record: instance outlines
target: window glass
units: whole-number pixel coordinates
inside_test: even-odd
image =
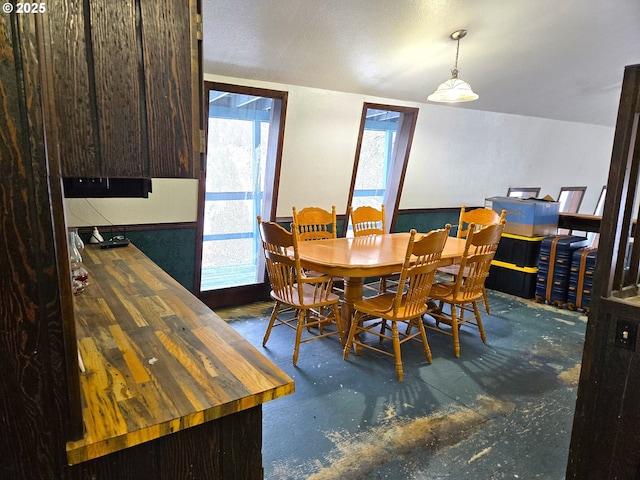
[[[565,213],[578,213],[586,188],[587,187],[562,187],[558,197],[559,207],[559,211]]]
[[[410,140],[413,136],[418,110],[414,108],[399,107],[374,104],[364,104],[361,124],[360,141],[358,145],[349,204],[356,208],[360,206],[370,206],[379,209],[384,203],[387,217],[386,222],[388,230],[392,223],[402,187],[402,182],[410,148]],[[352,228],[350,218],[346,226],[346,235],[351,235]]]
[[[273,199],[276,164],[279,160],[269,144],[278,141],[280,112],[282,99],[261,94],[263,90],[229,86],[229,89],[211,88],[207,89],[208,114],[205,188],[203,193],[202,250],[200,277],[200,292],[241,286],[261,284],[264,280],[264,261],[262,255],[256,217],[260,214],[265,220],[269,220],[273,204],[265,205],[263,198]]]
[[[507,194],[508,197],[512,197],[525,199],[530,198],[534,198],[538,197],[541,187],[509,187]]]

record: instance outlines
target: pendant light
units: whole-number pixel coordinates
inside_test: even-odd
[[[457,30],[450,35],[451,39],[457,42],[456,56],[454,69],[451,70],[452,77],[439,85],[436,91],[427,97],[427,100],[434,102],[441,102],[452,103],[472,101],[480,98],[472,89],[468,83],[458,78],[458,65],[459,44],[460,40],[466,36],[467,30]]]

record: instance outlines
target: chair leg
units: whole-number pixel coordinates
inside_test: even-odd
[[[459,329],[457,314],[457,308],[455,304],[451,304],[451,324],[453,340],[454,353],[457,358],[460,354]]]
[[[333,307],[333,314],[335,319],[336,327],[338,330],[339,335],[341,344],[342,345],[344,346],[346,342],[345,335],[342,322],[341,314],[337,305],[338,304],[334,304]]]
[[[401,354],[401,350],[400,346],[398,329],[396,321],[392,321],[392,330],[393,346],[395,357],[396,370],[398,379],[401,382],[403,379],[403,368]]]
[[[433,313],[442,313],[443,307],[444,302],[441,299],[438,303],[436,311]],[[436,327],[438,327],[440,322],[440,319],[438,315],[437,315],[433,318],[435,319]],[[453,305],[451,305],[451,309],[453,310]]]
[[[296,331],[296,335],[294,347],[293,362],[294,367],[297,363],[299,352],[300,344],[303,328],[309,314],[309,310],[298,310],[298,321]]]
[[[476,301],[473,302],[474,313],[476,317],[476,320],[477,324],[480,334],[482,340],[485,345],[486,343],[486,337],[481,318],[478,306]]]
[[[354,342],[354,339],[360,318],[360,314],[357,312],[352,321],[347,340],[344,348],[343,355],[343,360],[347,360],[349,354],[352,346]],[[357,351],[356,354],[360,354]]]
[[[433,363],[432,362],[432,356],[430,348],[427,340],[426,331],[421,317],[419,317],[416,322],[418,326],[420,333],[426,358],[429,364]]]
[[[490,309],[487,295],[486,288],[483,287],[483,301],[485,308],[487,314],[490,314]]]
[[[387,329],[388,329],[386,321],[386,319],[380,319],[380,330],[379,343],[382,343],[383,339],[382,335],[384,335],[386,330]]]
[[[266,344],[268,340],[279,310],[280,304],[281,303],[277,302],[276,303],[273,308],[268,325],[267,329],[263,338],[262,346],[264,347]]]

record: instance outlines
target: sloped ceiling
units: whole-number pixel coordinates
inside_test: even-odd
[[[348,92],[423,103],[438,85],[449,77],[455,60],[456,43],[448,37],[456,29],[467,29],[469,34],[460,42],[459,77],[469,82],[481,98],[474,102],[458,104],[450,108],[465,108],[608,126],[615,125],[624,66],[640,63],[640,0],[275,0],[203,0],[204,46],[203,60],[205,73]]]

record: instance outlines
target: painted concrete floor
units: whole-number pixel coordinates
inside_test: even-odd
[[[264,404],[263,409],[263,460],[265,479],[289,480],[368,479],[564,479],[565,473],[586,324],[586,315],[490,291],[491,315],[483,315],[488,345],[482,343],[475,328],[464,326],[461,331],[461,356],[455,359],[451,337],[427,330],[434,363],[427,363],[419,343],[411,342],[403,345],[404,382],[397,381],[393,359],[370,351],[344,359],[337,336],[302,344],[297,368],[291,364],[294,330],[275,328],[265,349],[261,345],[272,303],[264,303],[216,312],[297,382],[295,394]]]

